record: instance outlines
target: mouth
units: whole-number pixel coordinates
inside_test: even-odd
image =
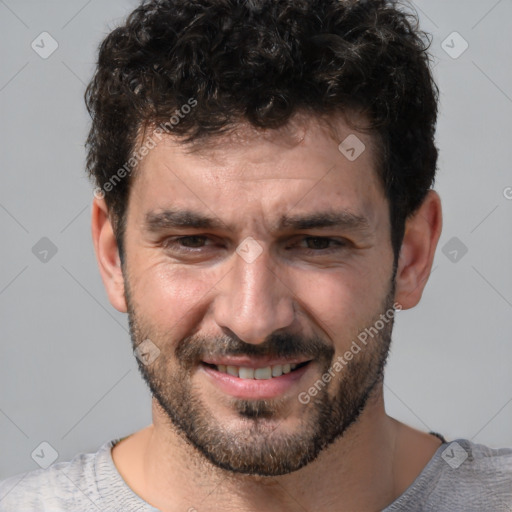
[[[306,374],[310,374],[309,368],[313,368],[315,360],[296,360],[292,361],[276,360],[252,360],[245,358],[233,358],[214,361],[202,361],[199,365],[199,371],[208,381],[212,385],[224,394],[241,399],[270,399],[286,395],[293,396],[301,391],[302,387],[300,383]]]
[[[268,365],[264,367],[240,366],[208,363],[203,361],[202,365],[222,374],[226,374],[240,379],[249,380],[253,379],[258,380],[268,380],[280,377],[284,375],[292,373],[308,365],[311,361],[310,360],[297,363],[289,363]]]

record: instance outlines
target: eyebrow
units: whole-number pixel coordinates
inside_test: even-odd
[[[364,233],[370,231],[371,227],[366,217],[346,210],[340,211],[329,210],[310,214],[282,215],[274,228],[276,231],[333,228],[341,228],[351,231]],[[156,233],[170,229],[195,229],[227,230],[235,231],[234,226],[226,224],[218,218],[209,216],[190,210],[177,210],[168,209],[161,211],[151,211],[145,214],[144,227],[146,231]]]

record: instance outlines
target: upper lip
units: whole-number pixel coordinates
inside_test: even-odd
[[[256,368],[264,368],[270,366],[290,364],[300,364],[311,360],[310,359],[304,358],[292,358],[288,359],[282,358],[279,359],[275,358],[252,358],[245,356],[225,356],[221,357],[204,358],[201,362],[214,365],[219,365],[243,367]]]

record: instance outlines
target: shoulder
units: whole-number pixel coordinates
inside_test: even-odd
[[[101,446],[97,453],[81,453],[75,456],[71,461],[56,463],[46,469],[40,469],[16,475],[0,481],[0,512],[28,512],[48,510],[55,512],[69,510],[74,506],[73,510],[84,510],[95,509],[92,501],[97,493],[97,483],[98,461],[98,454],[103,453],[112,446],[113,441],[109,441]],[[87,501],[91,507],[83,507]]]
[[[485,494],[492,494],[506,498],[509,509],[512,505],[512,448],[492,448],[481,444],[477,444],[465,439],[459,439],[447,445],[443,453],[444,460],[448,462],[448,468],[444,468],[446,473],[456,475],[457,471],[461,470],[462,485],[469,486],[479,486]],[[452,456],[458,457],[461,463],[450,464]]]
[[[494,512],[510,512],[512,508],[512,448],[493,448],[464,439],[458,439],[452,442],[444,443],[407,491],[384,511],[391,512],[405,511],[410,512],[479,512],[490,509]]]

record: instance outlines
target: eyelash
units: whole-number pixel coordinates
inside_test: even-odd
[[[337,244],[339,247],[328,249],[303,249],[309,254],[331,254],[331,253],[345,248],[348,244],[346,240],[337,240],[329,237],[311,236],[306,236],[300,241],[311,240],[319,240]],[[169,238],[164,241],[164,245],[166,249],[172,249],[171,245],[179,244],[182,240],[201,239],[205,241],[209,238],[204,235],[191,235],[189,236],[185,236],[173,238]],[[187,247],[179,246],[178,250],[183,252],[196,253],[205,247]]]

